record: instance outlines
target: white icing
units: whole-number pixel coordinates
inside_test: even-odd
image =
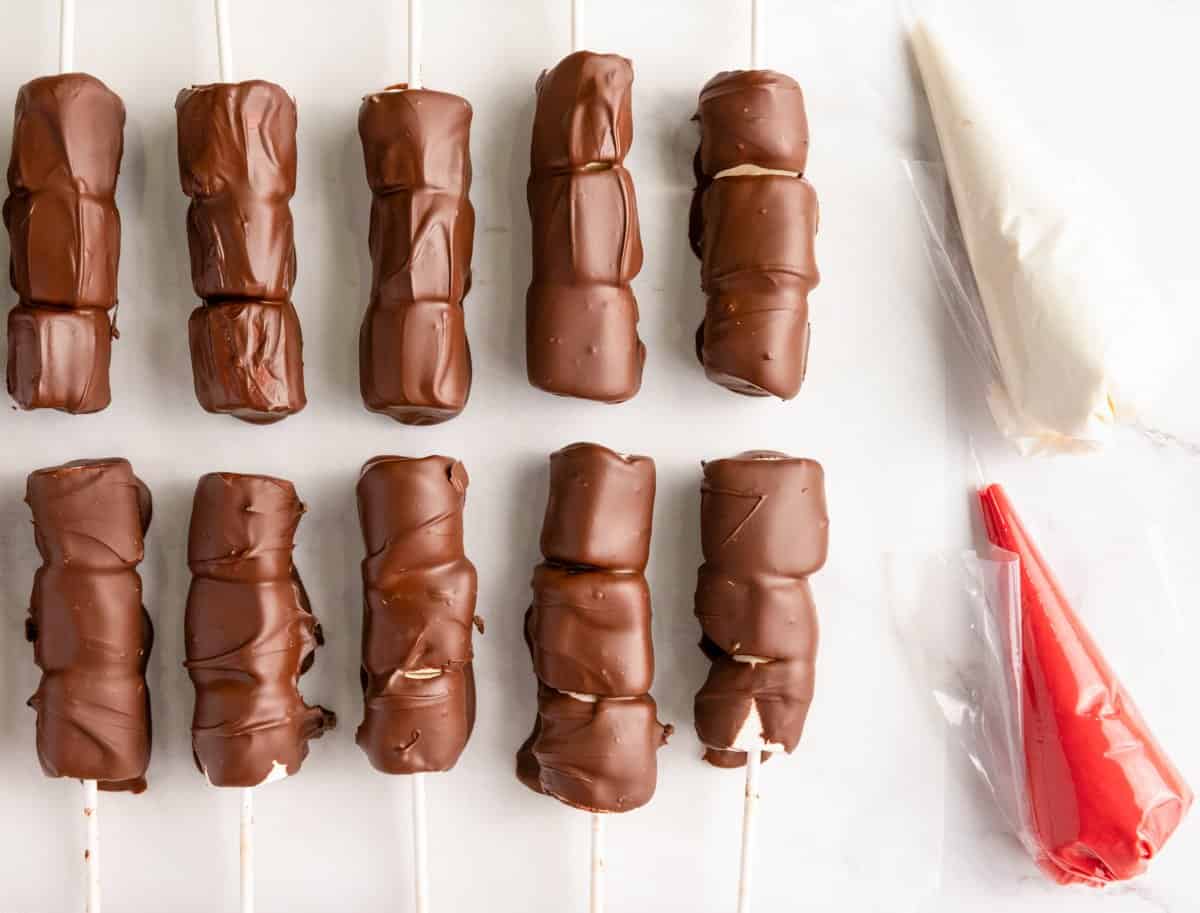
[[[1124,227],[1111,195],[1101,187],[1084,186],[1078,168],[1063,163],[1045,151],[1004,103],[1006,93],[968,65],[979,56],[940,23],[918,22],[912,30],[912,44],[932,111],[962,231],[998,359],[999,378],[989,391],[988,401],[998,425],[1024,452],[1089,450],[1104,445],[1117,421],[1134,421],[1161,367],[1163,322],[1157,298],[1133,268],[1117,239]]]

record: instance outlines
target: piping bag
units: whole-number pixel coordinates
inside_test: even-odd
[[[1117,428],[1129,429],[1159,444],[1172,444],[1198,454],[1196,445],[1146,422],[1179,351],[1159,290],[1144,276],[1133,235],[1115,207],[1118,198],[1099,176],[1042,144],[1007,86],[980,65],[983,55],[940,16],[916,16],[908,34],[936,130],[942,163],[905,162],[918,204],[926,250],[937,289],[974,362],[998,429],[1024,454],[1081,453],[1105,449]],[[1032,62],[1008,61],[1007,67],[1034,66]]]
[[[1021,836],[1042,870],[1059,882],[1100,885],[1139,876],[1175,830],[1191,805],[1193,794],[1146,725],[1131,698],[1067,600],[1056,579],[999,485],[991,484],[979,489],[979,500],[990,544],[1016,557],[1015,587],[1020,597],[1000,600],[1011,604],[1009,648],[1013,662],[1014,707],[1024,758],[1025,808],[1020,816]]]

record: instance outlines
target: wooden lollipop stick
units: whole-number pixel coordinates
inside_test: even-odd
[[[766,54],[766,47],[765,0],[751,0],[751,68],[761,70],[764,66]]]
[[[65,73],[73,71],[75,66],[75,37],[76,5],[75,0],[60,0],[60,26],[59,37],[60,41],[59,54],[59,73]]]
[[[422,12],[421,0],[408,0],[408,87],[413,90],[422,88],[421,73],[421,58],[423,33]]]
[[[241,788],[240,835],[240,913],[254,913],[255,903],[254,864],[254,835],[253,788]]]
[[[585,0],[572,0],[571,11],[571,46],[572,52],[583,50],[584,38],[585,10]]]
[[[755,828],[758,804],[758,787],[762,756],[761,741],[747,752],[743,824],[737,909],[737,913],[750,913],[753,876],[753,863]]]
[[[216,0],[214,9],[216,21],[220,80],[226,83],[233,82],[233,52],[230,19],[229,0]]]
[[[412,790],[412,810],[414,865],[415,913],[429,913],[430,905],[429,899],[427,817],[425,794],[425,781],[423,772],[410,775]]]
[[[603,913],[605,906],[605,814],[591,813],[591,857],[589,913]]]
[[[100,865],[99,848],[98,786],[95,780],[83,780],[84,798],[85,846],[84,857],[85,871],[86,913],[101,913]]]

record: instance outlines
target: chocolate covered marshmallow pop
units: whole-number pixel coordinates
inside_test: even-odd
[[[695,725],[709,763],[719,767],[746,767],[745,809],[738,911],[750,910],[751,865],[759,766],[772,752],[792,752],[799,742],[813,694],[818,635],[816,608],[807,578],[824,566],[828,548],[828,523],[822,467],[816,462],[766,450],[705,463],[701,502],[701,534],[704,562],[699,571],[694,607],[703,632],[701,648],[713,665],[695,700]]]
[[[367,555],[362,564],[364,611],[361,678],[364,695],[364,717],[356,739],[377,771],[410,775],[414,832],[414,885],[418,910],[428,910],[427,844],[424,773],[451,770],[462,753],[473,729],[475,714],[472,633],[484,625],[475,615],[477,577],[474,565],[464,555],[462,518],[469,476],[461,462],[440,455],[416,459],[382,455],[364,465],[357,487],[358,510]]]
[[[694,167],[697,184],[691,205],[690,242],[701,263],[701,287],[707,297],[706,313],[696,336],[696,351],[708,378],[736,393],[792,399],[798,393],[805,376],[809,344],[808,296],[819,280],[814,251],[819,205],[813,187],[803,178],[810,139],[800,85],[784,74],[757,69],[719,73],[702,88],[696,115],[701,136]]]
[[[367,408],[411,425],[437,424],[460,414],[468,398],[472,379],[471,357],[465,329],[463,303],[470,286],[475,214],[468,195],[471,179],[469,136],[473,109],[460,96],[427,90],[411,82],[365,97],[360,108],[358,124],[372,199],[369,242],[373,270],[369,305],[361,328],[359,361],[361,394]]]
[[[142,792],[151,751],[150,704],[145,675],[153,638],[152,624],[143,606],[142,585],[136,568],[143,558],[143,538],[151,520],[151,494],[124,459],[81,460],[34,472],[28,477],[26,498],[33,515],[35,541],[43,562],[35,576],[26,628],[42,678],[29,704],[37,711],[37,753],[46,776],[79,779],[84,785],[86,910],[100,913],[98,789]]]
[[[533,571],[533,600],[525,619],[525,634],[538,680],[538,710],[533,732],[517,754],[517,776],[526,787],[593,814],[593,854],[598,853],[598,833],[605,813],[627,812],[646,804],[656,791],[658,753],[673,729],[658,722],[655,702],[648,692],[654,676],[650,595],[643,573],[648,561],[655,487],[655,465],[649,457],[620,455],[597,444],[576,443],[550,455],[550,488],[541,537],[542,563]],[[593,908],[599,908],[598,879],[593,875]]]
[[[256,80],[195,86],[181,91],[176,100],[180,178],[183,192],[191,198],[186,219],[194,291],[204,301],[190,316],[188,328],[195,392],[202,407],[209,412],[229,414],[252,423],[272,423],[303,409],[306,403],[303,374],[301,325],[291,300],[296,273],[293,220],[288,202],[296,190],[296,104],[283,88],[270,82]]]
[[[83,73],[66,72],[33,80],[20,88],[16,102],[12,150],[8,171],[9,196],[3,205],[3,218],[10,237],[10,280],[19,300],[8,316],[7,388],[20,409],[52,408],[70,413],[92,413],[106,408],[111,400],[109,373],[112,340],[117,334],[108,312],[116,308],[121,226],[114,195],[123,151],[124,106],[120,98],[98,79]]]
[[[638,305],[629,283],[641,270],[643,254],[633,181],[623,163],[632,142],[632,62],[622,57],[577,50],[539,78],[527,192],[532,225],[533,274],[527,297],[527,368],[530,384],[552,393],[612,403],[628,400],[639,391],[646,350],[637,333]]]

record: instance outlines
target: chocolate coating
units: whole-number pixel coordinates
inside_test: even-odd
[[[621,456],[599,445],[578,443],[552,454],[550,489],[541,541],[545,562],[534,569],[532,603],[525,617],[525,635],[539,682],[539,710],[533,733],[517,754],[517,776],[526,786],[576,807],[595,812],[622,812],[644,805],[653,796],[657,774],[656,753],[673,729],[657,722],[654,700],[647,694],[654,676],[650,594],[643,573],[648,557],[655,487],[655,463],[645,456]]]
[[[195,491],[188,544],[188,562],[194,576],[188,596],[185,620],[186,666],[196,691],[192,730],[193,751],[197,765],[213,786],[246,787],[258,785],[285,768],[287,776],[297,773],[308,752],[308,742],[336,725],[333,712],[303,702],[297,682],[311,664],[322,637],[292,557],[294,536],[304,509],[290,481],[261,476],[215,473],[201,477]]]
[[[81,460],[33,472],[28,476],[26,499],[33,514],[35,541],[43,562],[35,576],[26,631],[43,677],[29,704],[37,711],[37,752],[46,776],[98,781],[99,789],[143,792],[151,750],[150,700],[145,677],[154,631],[142,603],[142,583],[135,568],[143,559],[143,538],[151,519],[151,494],[124,459]]]
[[[472,369],[462,302],[468,291],[476,214],[468,196],[472,177],[469,143],[472,110],[467,100],[452,94],[396,86],[364,98],[358,120],[368,181],[373,194],[369,240],[373,268],[371,296],[360,334],[360,388],[366,408],[411,425],[428,425],[451,419],[463,410],[470,392]]]
[[[808,295],[820,280],[813,250],[819,215],[816,193],[802,176],[806,165],[809,136],[802,94],[796,81],[779,73],[755,70],[720,73],[702,89],[696,116],[702,135],[695,161],[697,185],[693,195],[689,233],[693,250],[701,259],[701,286],[707,297],[706,315],[696,335],[697,354],[711,380],[737,393],[790,399],[798,393],[806,373],[809,342]],[[789,173],[721,175],[727,170],[747,166]]]
[[[433,456],[420,459],[386,456],[370,460],[363,468],[357,488],[359,514],[367,555],[362,565],[364,592],[362,667],[365,713],[355,739],[378,771],[400,774],[448,770],[454,766],[468,741],[475,720],[472,635],[477,589],[476,569],[464,554],[462,516],[469,479],[462,463],[447,457]]]
[[[121,225],[114,195],[123,151],[124,106],[120,98],[97,78],[79,72],[38,78],[21,87],[16,100],[12,153],[8,170],[9,196],[3,205],[3,219],[10,236],[10,281],[20,300],[9,316],[7,383],[10,394],[21,409],[51,408],[70,413],[88,413],[104,409],[111,401],[109,378],[112,337],[116,335],[106,311],[116,306]]]
[[[647,694],[628,699],[603,698],[586,702],[543,686],[539,688],[538,713],[533,733],[517,753],[517,775],[521,782],[534,791],[552,796],[568,805],[589,812],[627,812],[647,804],[653,796],[657,781],[656,751],[665,745],[673,729],[658,722],[654,700]]]
[[[632,141],[631,85],[633,78],[632,63],[623,57],[580,51],[570,55],[539,78],[527,193],[532,226],[533,274],[527,297],[527,368],[530,384],[552,393],[613,403],[629,399],[639,390],[646,350],[637,333],[638,305],[629,284],[641,269],[643,256],[633,180],[622,164]]]
[[[641,572],[648,562],[656,481],[655,465],[652,459],[642,456],[622,456],[602,446],[575,442],[550,456],[550,485],[540,542],[542,554],[548,561],[570,567],[588,567],[618,571]]]
[[[817,614],[807,577],[823,567],[828,553],[828,520],[822,467],[817,462],[768,451],[752,451],[730,458],[705,463],[701,503],[701,537],[704,562],[699,571],[694,607],[704,635],[701,647],[714,665],[695,702],[696,731],[707,748],[705,759],[721,768],[744,765],[745,753],[734,746],[753,708],[761,718],[763,740],[791,752],[798,743],[813,695],[815,662],[819,636]]]
[[[762,168],[802,173],[806,170],[809,141],[809,131],[802,91],[795,80],[783,74],[768,70],[723,71],[709,80],[702,90],[696,115],[701,131],[701,139],[698,155],[699,174],[714,176],[724,170],[744,165],[756,165]]]
[[[300,323],[290,301],[297,268],[289,201],[296,191],[296,111],[295,103],[280,86],[257,80],[238,83],[197,86],[181,91],[176,100],[179,166],[182,190],[190,197],[187,225],[193,287],[204,303],[188,321],[196,396],[206,411],[231,414],[250,423],[272,423],[305,407]]]
[[[760,717],[764,742],[782,745],[788,754],[798,745],[814,692],[816,642],[814,625],[814,637],[809,643],[808,656],[802,660],[782,660],[754,664],[736,661],[728,657],[719,657],[713,662],[707,679],[695,698],[695,715],[697,734],[706,747],[704,758],[712,765],[725,768],[744,767],[746,753],[714,747],[732,745],[753,704]]]

